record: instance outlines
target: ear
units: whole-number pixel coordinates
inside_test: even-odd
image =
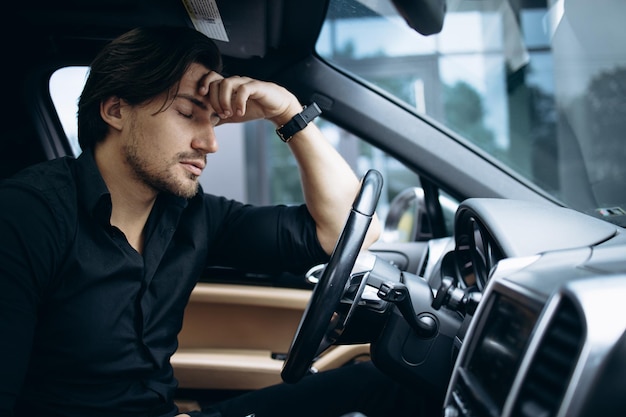
[[[111,96],[102,101],[100,105],[100,114],[102,118],[108,125],[117,130],[121,130],[122,126],[122,113],[121,111],[122,101],[119,97],[115,96]]]

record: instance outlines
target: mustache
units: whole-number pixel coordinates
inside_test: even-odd
[[[182,152],[177,154],[177,156],[176,156],[178,160],[195,160],[202,161],[205,165],[207,160],[207,155],[201,152]]]

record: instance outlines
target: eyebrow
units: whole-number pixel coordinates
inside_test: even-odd
[[[182,93],[184,94],[178,94],[174,97],[177,98],[182,98],[187,100],[204,110],[208,110],[208,108],[204,102],[198,99],[193,96],[186,94]]]

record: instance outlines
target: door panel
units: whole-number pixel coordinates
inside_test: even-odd
[[[281,382],[280,373],[283,362],[281,358],[287,353],[295,332],[311,295],[311,290],[290,289],[241,285],[199,283],[194,290],[186,309],[183,327],[179,335],[179,349],[171,359],[180,388],[240,390],[256,389]],[[355,359],[369,355],[369,345],[337,346],[327,351],[314,365],[319,371],[338,367]]]

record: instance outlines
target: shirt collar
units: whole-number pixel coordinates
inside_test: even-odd
[[[78,191],[85,208],[91,215],[98,219],[109,223],[110,219],[112,206],[110,193],[103,179],[97,166],[91,149],[87,149],[81,153],[77,159],[76,168],[77,177],[76,178]]]

